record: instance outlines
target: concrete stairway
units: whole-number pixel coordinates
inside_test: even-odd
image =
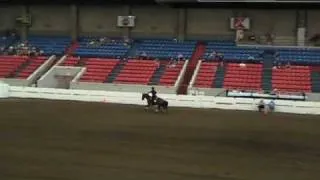
[[[149,85],[155,85],[159,84],[160,79],[163,74],[164,74],[166,66],[166,63],[161,63],[159,68],[155,71],[150,81]]]
[[[225,73],[225,66],[222,66],[218,65],[215,78],[213,82],[213,88],[223,88],[224,77]]]
[[[273,61],[275,61],[274,57],[270,55],[265,55],[263,59],[263,64],[262,81],[262,89],[267,91],[271,91],[272,89],[272,75]]]
[[[109,76],[107,77],[106,78],[105,83],[112,83],[116,78],[120,72],[123,68],[125,64],[125,62],[121,62],[121,60],[113,69]]]
[[[201,42],[198,42],[195,50],[190,60],[188,65],[187,66],[186,71],[183,78],[183,81],[178,89],[177,93],[180,94],[187,94],[187,89],[190,81],[194,72],[198,61],[203,55],[205,53],[206,47],[205,43]]]
[[[311,74],[312,88],[312,92],[320,93],[320,72],[312,72]]]

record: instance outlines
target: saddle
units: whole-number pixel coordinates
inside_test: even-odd
[[[156,105],[156,100],[155,98],[152,102],[152,105]]]

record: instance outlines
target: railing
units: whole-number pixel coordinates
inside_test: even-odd
[[[183,79],[183,78],[185,75],[186,70],[188,63],[189,65],[189,60],[186,60],[184,64],[182,69],[181,70],[179,75],[175,83],[174,87],[178,89],[180,84],[182,83]]]
[[[197,64],[196,68],[190,82],[189,81],[188,89],[193,87],[194,84],[199,71],[201,66],[202,61],[200,59]]]
[[[250,39],[246,36],[244,39],[236,43],[239,44],[249,44],[253,45],[276,46],[287,46],[294,47],[299,45],[300,44],[304,44],[304,46],[299,46],[302,47],[308,46],[311,47],[315,47],[313,43],[308,42],[307,40],[303,41],[298,41],[296,37],[292,36],[281,36],[275,37],[275,38],[272,42],[268,41],[267,40],[265,36],[256,36],[256,40],[248,40]]]

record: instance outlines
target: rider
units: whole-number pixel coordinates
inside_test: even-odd
[[[157,92],[156,92],[154,87],[151,87],[151,91],[148,93],[151,93],[152,96],[151,99],[154,104],[155,101],[157,96]]]

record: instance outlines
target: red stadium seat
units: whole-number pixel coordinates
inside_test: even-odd
[[[116,83],[127,84],[148,84],[157,68],[157,64],[153,61],[143,60],[128,60],[127,62],[116,78],[114,82]]]
[[[195,87],[204,88],[211,88],[213,87],[213,83],[215,79],[216,72],[218,64],[219,63],[213,62],[202,62],[198,73],[194,84]]]
[[[280,69],[273,69],[272,72],[272,88],[280,91],[295,92],[311,92],[311,68],[308,66],[291,66],[290,68]]]
[[[248,64],[247,63],[245,67],[240,67],[240,64],[236,63],[228,63],[226,69],[223,86],[227,89],[231,89],[252,90],[259,90],[263,87],[261,87],[262,81],[262,64]]]
[[[94,58],[88,58],[85,63],[86,71],[82,76],[80,79],[80,81],[87,82],[104,82],[108,77],[114,68],[118,63],[119,61],[114,59]]]

